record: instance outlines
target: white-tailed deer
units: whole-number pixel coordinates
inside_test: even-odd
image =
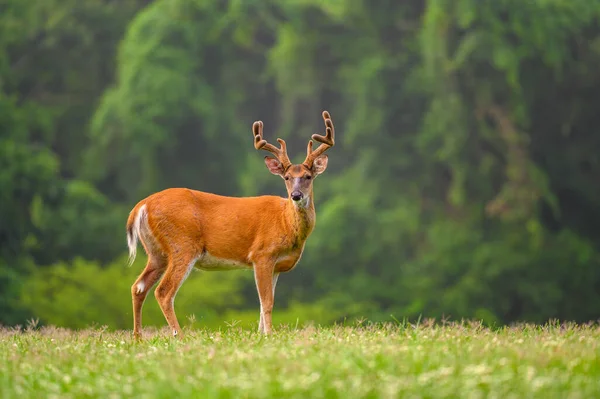
[[[157,281],[162,278],[155,291],[156,298],[174,336],[182,333],[174,309],[174,299],[181,285],[194,267],[204,270],[217,270],[246,269],[253,270],[260,303],[259,331],[267,334],[271,333],[275,286],[279,273],[290,271],[299,262],[306,240],[314,228],[316,216],[313,200],[313,179],[327,169],[328,157],[322,153],[334,145],[334,127],[329,113],[324,110],[323,115],[327,135],[312,134],[312,139],[322,144],[314,151],[309,139],[306,160],[301,164],[293,165],[288,158],[285,141],[279,138],[280,149],[263,139],[263,123],[259,121],[253,123],[254,147],[273,153],[276,158],[265,156],[265,163],[270,172],[284,178],[288,195],[286,199],[276,196],[246,197],[242,198],[222,196],[183,188],[171,188],[154,194],[140,201],[131,211],[126,226],[130,263],[135,259],[138,239],[142,244],[148,257],[147,265],[132,286],[132,294],[135,338],[141,337],[141,311],[147,294]]]

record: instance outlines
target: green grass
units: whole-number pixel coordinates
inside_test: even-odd
[[[75,331],[48,327],[37,330],[19,331],[7,329],[0,330],[0,397],[5,398],[48,397],[122,397],[151,398],[198,397],[240,398],[249,397],[344,398],[449,397],[472,398],[585,398],[600,397],[600,327],[568,325],[523,326],[491,330],[476,324],[428,325],[390,325],[296,329],[279,326],[275,335],[265,338],[254,332],[232,327],[221,331],[189,330],[181,341],[170,338],[166,330],[146,330],[144,342],[136,343],[126,331],[111,332],[98,329]]]

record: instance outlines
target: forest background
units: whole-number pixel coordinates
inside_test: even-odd
[[[282,181],[265,170],[263,155],[252,148],[251,124],[263,119],[267,139],[285,138],[293,161],[301,161],[310,134],[324,132],[320,112],[330,110],[336,127],[336,147],[330,151],[329,169],[315,181],[317,224],[298,267],[279,279],[274,316],[275,323],[331,323],[360,317],[375,321],[425,318],[478,319],[492,325],[554,319],[582,322],[599,319],[600,305],[600,0],[376,0],[27,0],[1,0],[0,5],[0,325],[22,325],[33,319],[74,329],[92,324],[131,329],[130,287],[146,260],[142,254],[130,269],[126,265],[125,222],[129,211],[142,197],[169,187],[186,187],[226,195],[286,194]],[[251,272],[197,272],[183,285],[175,305],[182,323],[215,328],[237,320],[247,326],[258,321],[258,301]],[[144,324],[164,325],[164,319],[152,296],[145,306]]]

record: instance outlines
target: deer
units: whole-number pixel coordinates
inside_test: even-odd
[[[141,339],[143,304],[149,291],[160,280],[154,292],[157,301],[174,337],[183,336],[174,308],[175,295],[194,268],[207,271],[222,271],[240,269],[252,270],[260,303],[258,332],[267,335],[272,334],[272,317],[275,289],[279,274],[291,271],[299,262],[307,240],[315,226],[316,216],[313,198],[313,180],[327,169],[328,161],[327,150],[334,146],[335,130],[329,111],[322,111],[326,135],[313,134],[308,142],[306,159],[300,164],[292,164],[287,153],[286,142],[278,137],[279,148],[263,139],[263,121],[255,121],[252,126],[255,149],[269,151],[275,157],[265,156],[264,161],[268,170],[284,180],[288,197],[269,195],[249,197],[230,197],[184,188],[169,188],[155,193],[139,201],[130,212],[126,225],[126,234],[129,253],[129,267],[134,262],[139,240],[147,256],[147,264],[131,287],[133,310],[133,334],[136,339]],[[313,140],[321,144],[313,150]]]

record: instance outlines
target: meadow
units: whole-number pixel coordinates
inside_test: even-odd
[[[130,331],[109,331],[103,328],[93,328],[76,331],[51,327],[0,330],[0,397],[5,398],[45,397],[49,398],[100,397],[170,398],[174,397],[239,398],[291,397],[300,398],[482,398],[590,398],[600,396],[600,329],[599,325],[549,324],[543,326],[527,325],[490,329],[476,323],[449,323],[392,324],[321,327],[308,326],[300,328],[277,326],[274,336],[264,337],[254,331],[233,326],[218,330],[188,329],[182,339],[169,338],[167,329],[145,329],[142,342],[133,341]]]

